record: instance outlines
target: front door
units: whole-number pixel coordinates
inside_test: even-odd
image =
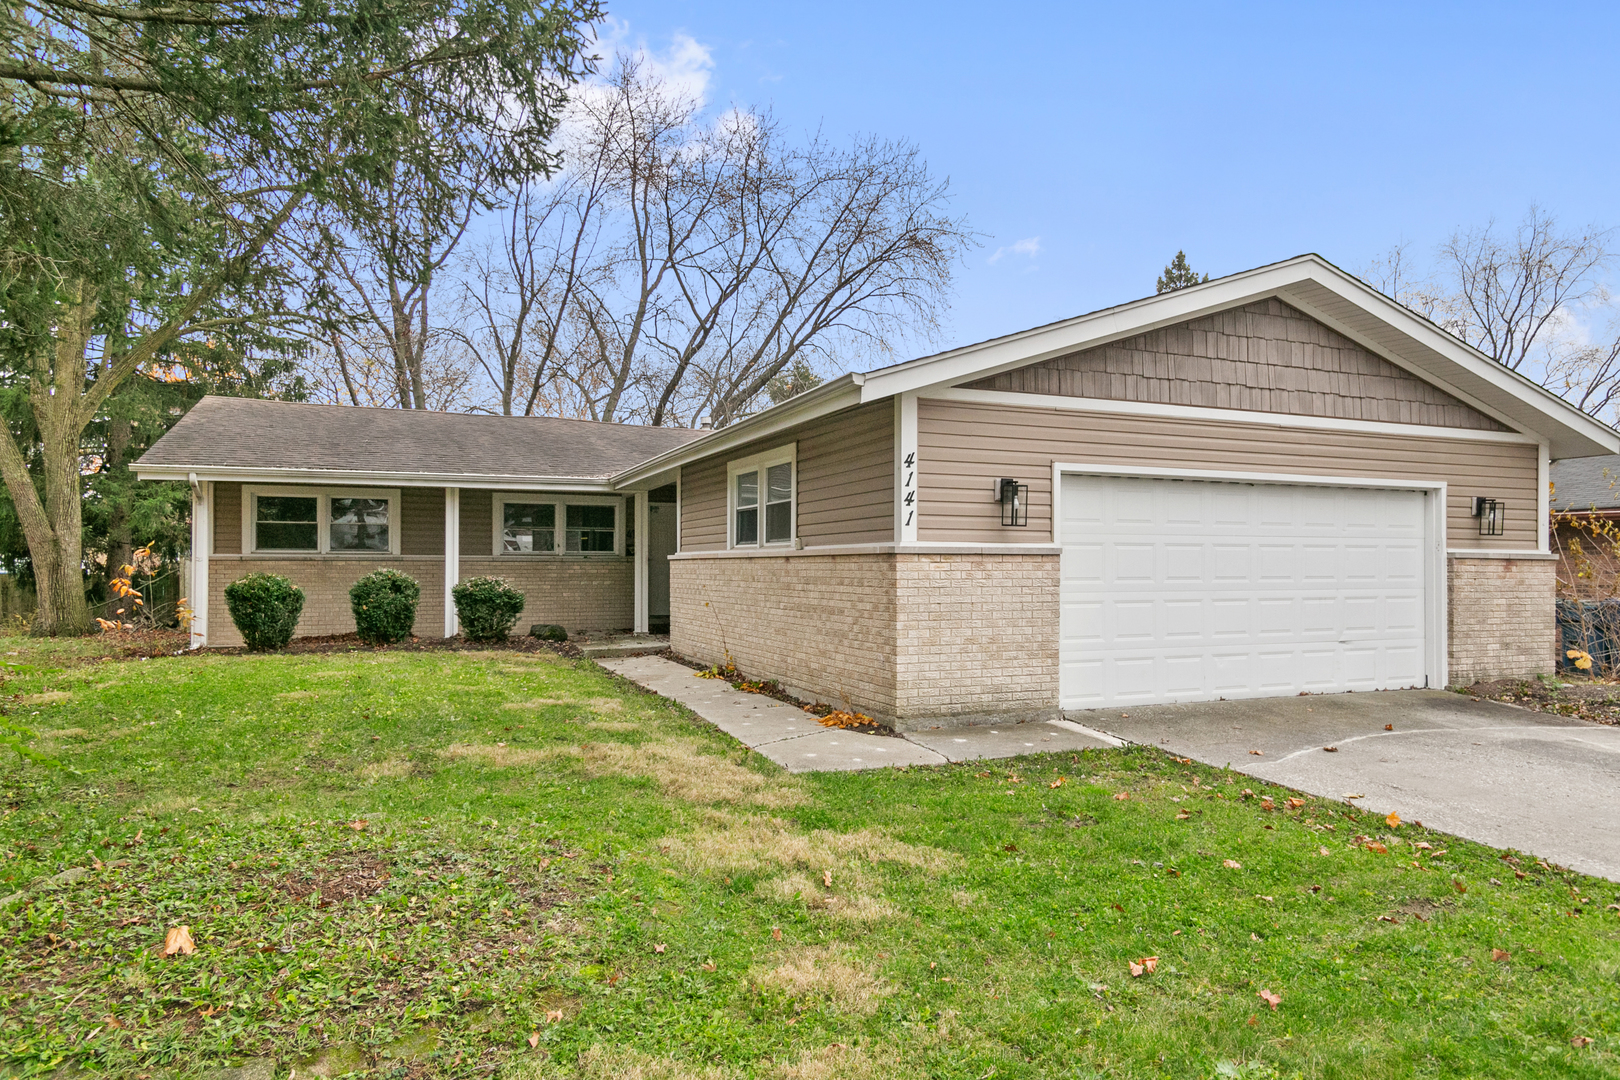
[[[650,503],[648,507],[649,524],[647,542],[648,604],[648,621],[650,625],[667,627],[670,620],[670,573],[668,557],[676,551],[676,506],[672,503]]]

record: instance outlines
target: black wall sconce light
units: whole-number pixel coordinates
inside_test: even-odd
[[[1472,502],[1472,515],[1479,520],[1478,534],[1482,536],[1503,536],[1505,513],[1505,508],[1502,502],[1496,499],[1476,496]]]
[[[1019,483],[1016,479],[1003,478],[997,481],[995,486],[996,496],[1001,508],[1001,526],[1020,527],[1027,526],[1027,509],[1028,485]]]

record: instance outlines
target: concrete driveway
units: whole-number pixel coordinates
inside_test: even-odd
[[[1513,848],[1589,874],[1620,881],[1620,728],[1575,721],[1440,690],[1348,694],[1072,712],[1069,719],[1133,741],[1329,798],[1358,795],[1355,805],[1384,814],[1391,811],[1435,829],[1497,847]]]

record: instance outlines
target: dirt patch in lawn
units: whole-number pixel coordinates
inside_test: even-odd
[[[1539,680],[1510,679],[1476,682],[1457,691],[1477,700],[1497,701],[1551,714],[1610,725],[1620,725],[1620,684],[1590,680],[1560,679]]]
[[[393,876],[382,860],[371,854],[331,856],[320,866],[285,874],[276,881],[277,888],[295,901],[302,902],[319,892],[318,907],[328,907],[345,901],[369,897],[383,888]]]

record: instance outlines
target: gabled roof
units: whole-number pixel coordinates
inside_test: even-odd
[[[212,396],[201,400],[134,465],[139,478],[279,479],[304,482],[515,483],[531,486],[549,481],[593,487],[636,463],[690,442],[700,434],[696,431],[541,417],[515,417],[311,404]]]
[[[1582,511],[1620,509],[1620,455],[1602,455],[1593,457],[1571,458],[1554,462],[1551,467],[1551,479],[1553,483],[1552,507],[1556,510]]]
[[[687,462],[828,412],[905,393],[922,394],[1273,297],[1283,301],[1394,364],[1421,377],[1513,429],[1547,441],[1554,458],[1620,453],[1620,433],[1525,377],[1492,360],[1443,329],[1314,254],[1304,255],[1186,288],[1138,300],[843,379],[700,438],[616,476],[615,484],[633,483]]]

